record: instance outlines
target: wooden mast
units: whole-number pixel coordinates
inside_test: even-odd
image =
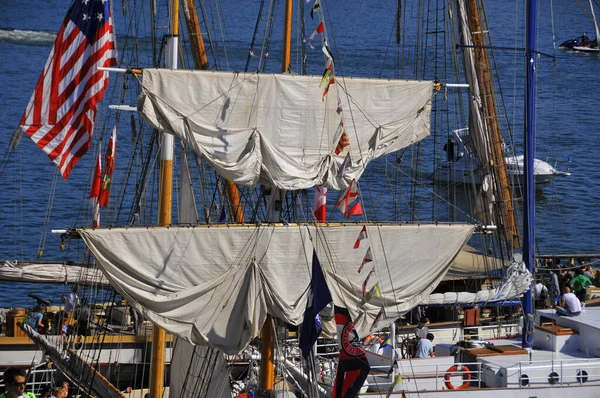
[[[273,390],[274,386],[274,365],[275,333],[271,316],[268,313],[261,332],[262,338],[261,357],[260,380],[260,388],[263,390]],[[292,10],[293,0],[286,0],[285,7],[283,47],[282,52],[282,72],[288,72],[291,67],[291,56]],[[272,187],[272,191],[276,191],[276,187]],[[272,192],[272,195],[276,196],[276,192]]]
[[[469,26],[472,36],[476,61],[475,65],[477,73],[480,91],[484,97],[483,101],[485,108],[485,123],[488,128],[489,137],[491,145],[491,159],[493,163],[494,173],[500,197],[498,202],[501,221],[499,226],[507,243],[513,245],[508,249],[520,248],[519,235],[515,223],[513,207],[503,151],[499,125],[489,62],[484,46],[483,32],[479,17],[479,13],[476,0],[467,0],[467,11]]]
[[[174,151],[174,135],[162,133],[162,138],[160,172],[159,193],[159,226],[167,226],[171,224],[172,208],[173,155]],[[166,331],[154,324],[152,339],[152,354],[151,361],[149,393],[150,398],[162,398],[164,383]],[[179,29],[178,19],[179,7],[179,0],[171,0],[171,4],[170,13],[171,19],[169,35],[167,42],[167,53],[166,66],[177,70],[178,41]]]
[[[198,17],[194,2],[194,0],[186,0],[182,3],[183,13],[185,19],[189,37],[191,49],[196,69],[205,70],[209,70],[209,65]],[[239,195],[238,189],[235,183],[227,179],[224,179],[225,187],[230,209],[236,223],[243,223],[245,222]]]

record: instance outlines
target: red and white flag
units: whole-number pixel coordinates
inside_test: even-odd
[[[112,183],[112,177],[114,170],[116,154],[117,127],[114,126],[111,137],[109,141],[106,155],[105,160],[105,170],[103,178],[102,187],[99,200],[99,204],[104,207],[107,207],[108,205]]]
[[[358,189],[356,185],[356,181],[353,179],[350,183],[349,187],[345,190],[341,192],[336,203],[335,202],[335,207],[339,209],[345,215],[351,204],[355,202],[358,198],[358,193],[359,195]]]
[[[327,189],[328,188],[316,185],[315,188],[315,193],[313,206],[314,216],[318,222],[326,222],[326,201]]]
[[[383,314],[384,316],[384,311],[383,307],[382,307],[376,316],[369,330],[371,333],[375,327],[376,327],[378,322],[382,316]]]
[[[369,278],[370,280],[371,275],[375,273],[375,268],[373,267],[367,276],[362,286],[362,296],[364,297],[366,293],[366,288],[368,284]]]
[[[99,199],[101,191],[102,178],[101,159],[101,155],[99,152],[96,166],[95,171],[93,178],[92,183],[90,194],[90,202],[92,206],[93,217],[92,226],[94,228],[98,228],[100,224],[100,208]]]
[[[108,85],[108,73],[97,68],[117,65],[114,32],[109,1],[76,0],[68,11],[30,101],[20,122],[21,129],[38,145],[59,168],[63,178],[67,178],[74,166],[89,149],[98,106]]]
[[[357,201],[356,203],[349,208],[346,214],[346,217],[349,218],[352,216],[359,215],[363,215],[363,213],[362,206],[360,201]]]
[[[351,156],[350,157],[350,152],[348,151],[343,161],[339,167],[337,174],[338,178],[343,178],[345,173],[348,168],[352,169],[353,167]]]
[[[315,30],[316,31],[313,31],[309,38],[309,43],[310,47],[314,49],[313,40],[316,35],[321,34],[325,31],[325,26],[324,21],[321,21]]]
[[[355,243],[353,248],[356,249],[360,247],[360,243],[363,239],[367,239],[368,237],[366,226],[365,224],[361,230],[357,239]]]
[[[364,267],[365,264],[373,261],[372,255],[371,248],[369,247],[360,266],[358,270],[358,273],[360,273]]]
[[[336,147],[335,152],[336,155],[339,155],[344,149],[345,148],[350,145],[350,141],[348,136],[346,132],[345,126],[343,120],[342,120],[338,126],[336,130],[334,142],[339,136],[339,140]]]

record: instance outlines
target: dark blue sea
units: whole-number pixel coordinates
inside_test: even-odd
[[[35,260],[42,246],[41,260],[63,260],[66,255],[59,250],[60,238],[50,230],[89,224],[89,206],[86,196],[89,191],[90,171],[93,159],[91,152],[83,158],[66,181],[56,175],[56,168],[28,137],[23,136],[16,150],[10,152],[8,144],[29,100],[70,2],[66,0],[48,0],[31,2],[0,1],[0,260]],[[573,175],[555,181],[536,200],[536,247],[539,253],[600,253],[600,228],[596,225],[600,204],[600,128],[598,109],[600,101],[600,56],[567,52],[556,48],[560,42],[587,32],[590,37],[596,36],[588,10],[580,8],[575,1],[540,2],[538,21],[538,75],[536,157],[570,170]],[[396,1],[322,1],[332,50],[336,58],[337,73],[353,76],[418,79],[451,79],[437,71],[420,72],[433,58],[421,63],[414,62],[416,55],[409,45],[399,49],[393,44],[396,8]],[[489,1],[487,12],[494,47],[499,47],[496,54],[507,117],[512,126],[516,150],[522,150],[524,57],[524,22],[523,1]],[[219,69],[243,71],[260,2],[232,0],[207,7],[205,16],[214,30],[212,51],[220,53]],[[113,5],[119,44],[138,45],[145,57],[128,61],[131,66],[150,66],[151,35],[147,33],[138,41],[131,41],[135,31],[149,31],[151,25],[147,17],[131,18],[134,1],[118,1]],[[404,1],[403,15],[419,15],[430,20],[430,27],[417,29],[415,18],[402,19],[403,36],[408,44],[424,40],[429,47],[435,44],[434,34],[435,14],[444,11],[445,1],[432,1],[422,8]],[[55,302],[70,289],[61,285],[41,285],[0,282],[0,307],[34,304],[25,294],[33,291]],[[277,72],[281,63],[279,54],[280,32],[275,28],[266,70]],[[318,66],[308,67],[309,73],[320,74],[324,68],[320,50],[309,50],[307,62]],[[125,169],[126,153],[131,144],[121,138],[116,176]],[[101,113],[96,127],[107,132],[112,124],[110,113]],[[305,4],[308,35],[316,27]],[[375,184],[382,171],[375,165],[368,185]],[[378,189],[377,203],[388,203],[386,189]],[[156,13],[158,24],[164,23],[165,8],[158,7]],[[114,83],[107,93],[107,98],[114,98],[118,84]],[[72,253],[82,253],[81,243],[73,242]],[[282,1],[274,11],[274,15],[281,15]],[[138,2],[146,11],[151,7],[145,2]],[[299,70],[299,62],[293,60],[292,69]],[[216,24],[221,17],[224,25]],[[226,44],[231,50],[225,54]]]

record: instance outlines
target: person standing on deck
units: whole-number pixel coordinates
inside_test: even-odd
[[[586,291],[585,287],[592,285],[591,280],[586,277],[581,269],[577,269],[575,277],[569,282],[569,287],[573,289],[574,293],[581,302],[585,302]]]
[[[26,384],[26,376],[27,374],[25,370],[13,367],[8,367],[5,371],[3,375],[3,379],[5,386],[5,393],[0,394],[0,398],[36,398],[35,394],[30,392],[25,392]]]
[[[417,339],[424,339],[428,336],[429,330],[427,326],[426,326],[429,321],[429,319],[425,318],[420,320],[416,328],[415,329],[415,335]]]
[[[541,282],[537,282],[534,287],[534,291],[535,303],[536,309],[545,307],[545,301],[548,294],[548,290],[546,286],[542,283]]]
[[[582,264],[582,268],[584,276],[585,276],[592,281],[592,283],[594,282],[595,278],[592,272],[592,267],[588,265],[585,265],[585,261],[583,261]]]
[[[29,316],[28,325],[32,327],[36,332],[43,334],[47,332],[46,324],[44,321],[44,314],[41,306],[36,305],[33,309]]]
[[[552,305],[557,305],[560,297],[560,285],[558,275],[557,276],[558,270],[556,269],[551,269],[548,279],[548,283],[549,291],[551,298]]]
[[[580,315],[582,308],[581,303],[577,297],[571,292],[569,287],[565,287],[563,291],[563,300],[566,308],[555,306],[556,314],[562,316],[572,317]]]
[[[71,291],[67,297],[65,303],[65,311],[71,315],[79,304],[80,304],[80,300],[78,295],[79,287],[78,285],[74,285]]]

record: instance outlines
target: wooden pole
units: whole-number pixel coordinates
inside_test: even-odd
[[[491,155],[500,197],[499,201],[501,221],[499,225],[507,243],[513,246],[509,249],[520,248],[519,234],[516,227],[510,189],[503,152],[495,100],[495,92],[492,81],[488,58],[484,47],[483,30],[480,22],[479,13],[476,0],[468,0],[467,5],[467,12],[470,30],[472,34],[476,61],[476,69],[479,80],[480,91],[483,97],[486,121],[491,144]]]
[[[183,12],[190,40],[190,45],[196,69],[203,70],[209,70],[209,65],[198,16],[195,6],[194,0],[186,0],[182,3]],[[226,194],[229,202],[231,213],[233,215],[235,222],[241,224],[245,222],[238,189],[235,183],[226,179],[224,181],[226,190]]]
[[[173,161],[174,145],[174,138],[172,135],[163,133],[161,151],[161,163],[159,189],[159,226],[167,226],[171,224],[172,208]],[[150,398],[161,398],[163,393],[165,373],[165,355],[166,331],[154,324],[152,339],[152,349],[149,390],[149,394]],[[178,40],[179,30],[178,20],[179,6],[179,0],[171,0],[171,13],[170,36],[167,43],[167,57],[166,62],[167,66],[173,69],[177,69]]]
[[[289,72],[291,68],[291,47],[292,25],[292,10],[293,0],[286,0],[285,6],[284,29],[283,43],[282,66],[282,72]]]

